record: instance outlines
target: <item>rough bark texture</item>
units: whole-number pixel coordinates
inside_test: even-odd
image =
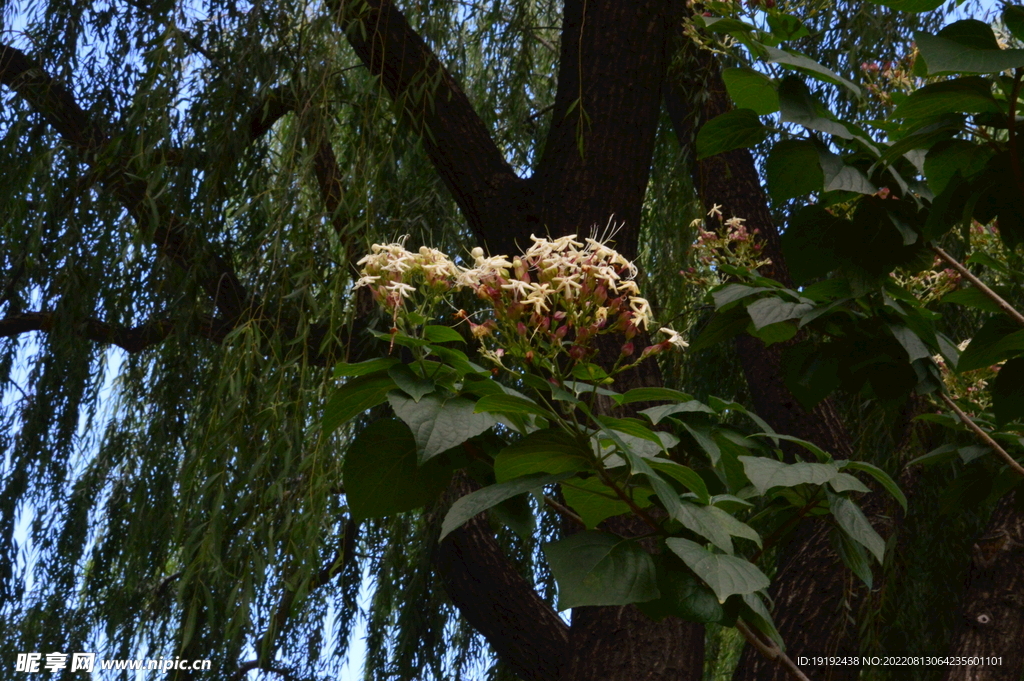
[[[974,546],[960,620],[949,652],[949,656],[986,657],[1002,657],[1001,665],[967,665],[949,668],[944,681],[1019,681],[1024,673],[1024,494],[1019,490],[1006,495],[1000,501],[984,533]]]

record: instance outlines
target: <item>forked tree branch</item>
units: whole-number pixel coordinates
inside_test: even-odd
[[[0,44],[0,81],[32,105],[66,142],[83,154],[104,187],[113,193],[125,207],[143,230],[152,219],[152,203],[146,182],[130,173],[124,159],[105,159],[106,135],[77,103],[70,91],[48,74],[42,67],[16,48]],[[195,268],[202,286],[223,316],[232,320],[240,318],[247,306],[247,294],[230,264],[224,259],[212,254],[197,230],[186,224],[172,212],[165,209],[160,213],[153,235],[153,241],[163,255],[187,270]]]
[[[161,343],[175,330],[175,324],[168,320],[160,320],[150,321],[134,327],[128,327],[101,321],[96,319],[86,319],[75,324],[75,333],[83,338],[101,343],[118,346],[130,353],[136,353]],[[36,331],[51,332],[57,324],[62,323],[62,317],[53,312],[30,312],[8,316],[0,320],[0,337],[12,337],[22,334]],[[196,335],[220,343],[232,328],[229,322],[211,317],[207,317],[194,324],[190,331]]]
[[[329,0],[328,6],[357,54],[372,74],[378,76],[391,97],[399,106],[406,120],[422,137],[422,142],[432,162],[479,238],[484,238],[487,225],[492,223],[500,194],[520,181],[506,161],[464,92],[423,40],[412,28],[403,14],[390,0]]]

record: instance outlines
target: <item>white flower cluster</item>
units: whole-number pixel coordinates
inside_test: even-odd
[[[496,333],[512,355],[551,366],[559,354],[568,354],[573,361],[583,361],[597,352],[593,340],[597,335],[615,332],[624,334],[627,342],[621,350],[623,359],[633,354],[632,339],[640,329],[649,329],[654,320],[648,301],[639,295],[636,266],[608,245],[592,238],[578,241],[575,234],[551,240],[531,235],[532,245],[522,254],[511,259],[501,255],[486,257],[482,248],[472,249],[473,267],[458,267],[440,251],[424,247],[414,254],[406,250],[403,242],[372,245],[372,252],[357,263],[362,267],[356,287],[370,287],[376,299],[397,317],[405,302],[425,284],[427,297],[439,297],[454,289],[469,289],[493,308],[494,318],[478,325],[467,317],[474,336],[482,339]],[[669,339],[644,350],[643,357],[671,347],[684,348],[687,344],[675,330],[663,328]]]

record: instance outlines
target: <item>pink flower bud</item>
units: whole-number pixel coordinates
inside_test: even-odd
[[[527,328],[525,324],[521,322],[517,322],[516,329],[517,333],[521,336],[525,336],[527,332]]]
[[[555,337],[559,339],[563,339],[569,331],[568,325],[563,325],[558,327],[554,333]]]
[[[633,342],[627,342],[621,346],[621,355],[624,357],[629,357],[634,353],[635,349]]]
[[[569,353],[570,357],[575,360],[581,360],[586,354],[586,349],[578,345],[574,345],[570,347]]]

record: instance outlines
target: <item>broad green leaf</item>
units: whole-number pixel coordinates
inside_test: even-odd
[[[812,341],[806,341],[784,348],[782,355],[782,366],[783,378],[790,391],[806,410],[810,410],[840,386],[839,360],[834,353],[827,351],[828,345],[820,345]]]
[[[656,470],[666,474],[680,483],[692,492],[696,494],[698,499],[704,504],[709,504],[711,499],[703,478],[689,467],[670,461],[650,460],[649,465]]]
[[[723,510],[708,506],[703,506],[683,501],[672,517],[679,522],[687,529],[703,537],[726,553],[733,554],[733,546],[729,530],[723,523],[719,515],[715,514],[712,510],[728,516]]]
[[[831,456],[826,452],[814,444],[806,440],[793,436],[780,434],[772,432],[752,434],[753,437],[768,437],[776,441],[781,440],[792,442],[799,445],[816,456],[820,462],[830,464],[831,466]]]
[[[661,595],[658,599],[638,604],[638,608],[647,616],[657,621],[669,616],[674,616],[689,621],[701,623],[717,622],[723,618],[724,610],[713,592],[690,571],[684,565],[674,554],[668,553],[654,557],[657,570],[657,585]]]
[[[1010,360],[1002,366],[991,386],[993,405],[993,411],[998,426],[1002,427],[1012,421],[1019,419],[1024,419],[1024,356]]]
[[[435,324],[423,327],[423,335],[426,340],[432,343],[455,342],[465,343],[465,339],[455,330],[449,327]]]
[[[419,467],[416,443],[410,430],[403,422],[392,418],[377,421],[365,428],[346,450],[343,467],[343,477],[347,502],[353,518],[360,519],[382,517],[424,506],[432,501],[446,488],[452,472],[435,461]]]
[[[976,287],[972,286],[968,286],[945,295],[939,302],[950,304],[956,304],[996,314],[1001,314],[1002,310],[998,304]]]
[[[776,487],[792,487],[803,484],[823,485],[834,478],[839,473],[836,464],[826,464],[799,462],[790,464],[763,457],[740,456],[739,458],[744,467],[745,474],[761,495]]]
[[[977,76],[973,76],[930,84],[916,91],[896,107],[891,117],[911,120],[935,117],[950,113],[1002,113],[1003,109],[997,102],[991,92],[992,85],[989,81]]]
[[[819,149],[819,162],[823,173],[824,183],[824,191],[845,191],[863,194],[874,194],[879,190],[870,180],[864,172],[858,168],[845,164],[841,158],[825,149]]]
[[[775,201],[782,201],[799,197],[823,189],[824,179],[819,160],[819,152],[814,143],[806,140],[783,140],[773,145],[766,162],[766,178],[768,192]]]
[[[922,32],[915,32],[915,41],[926,64],[930,76],[949,74],[977,74],[996,73],[1024,65],[1024,49],[1000,50],[991,29],[986,23],[975,20],[962,20],[945,27],[937,36]]]
[[[778,95],[772,80],[764,74],[749,68],[727,68],[722,71],[722,76],[728,92],[738,108],[752,109],[757,115],[766,115],[778,111],[779,107]]]
[[[755,543],[758,547],[762,547],[762,543],[760,535],[751,527],[745,523],[739,520],[721,508],[714,505],[705,507],[710,514],[731,536],[746,539]]]
[[[697,134],[696,143],[699,160],[734,149],[755,146],[767,137],[767,130],[761,123],[756,113],[750,109],[737,109],[721,114],[703,125]]]
[[[545,544],[543,549],[558,587],[558,611],[583,606],[614,606],[653,600],[660,597],[654,563],[651,556],[635,542],[607,533],[589,530],[569,536],[559,541]]]
[[[425,396],[418,403],[401,393],[393,391],[386,396],[396,415],[404,421],[413,432],[420,455],[420,462],[423,463],[440,453],[461,444],[467,440],[488,430],[498,421],[488,414],[474,413],[475,403],[465,398],[456,398],[444,400],[435,394]]]
[[[1017,5],[1012,5],[1008,4],[1004,6],[1002,17],[1003,23],[1015,38],[1024,42],[1024,7]]]
[[[743,307],[737,307],[724,312],[715,312],[705,327],[701,329],[698,336],[690,345],[689,352],[695,353],[731,339],[743,332],[750,322],[749,317]]]
[[[650,388],[636,388],[628,391],[618,399],[616,400],[618,404],[623,405],[639,402],[662,401],[670,401],[677,402],[688,401],[694,399],[691,395],[679,391],[666,388],[654,387]]]
[[[384,371],[388,369],[399,362],[398,358],[390,357],[385,358],[377,358],[358,363],[352,364],[342,362],[336,365],[334,373],[335,378],[360,376]]]
[[[434,381],[428,378],[422,378],[414,373],[406,364],[399,364],[391,367],[388,371],[388,374],[394,381],[397,387],[414,399],[418,403],[423,396],[432,392],[436,389]]]
[[[885,545],[884,541],[873,528],[861,509],[851,500],[843,497],[833,496],[830,499],[830,506],[832,514],[840,528],[852,539],[864,546],[875,556],[879,563],[883,563]]]
[[[474,409],[477,414],[486,412],[512,414],[535,415],[549,420],[552,416],[549,411],[528,398],[507,394],[494,394],[485,396],[478,400]]]
[[[340,426],[371,408],[385,401],[389,392],[396,387],[392,378],[382,371],[355,377],[333,392],[324,409],[323,430],[325,434],[332,432]]]
[[[759,330],[772,324],[800,317],[813,309],[814,305],[807,303],[798,303],[787,301],[773,296],[759,299],[747,306],[747,311],[754,324],[755,328]]]
[[[735,411],[744,415],[751,420],[763,431],[771,437],[775,437],[775,431],[770,425],[754,413],[741,404],[733,401],[727,402],[715,396],[709,396],[708,403],[716,412],[721,413],[728,411]]]
[[[983,170],[995,152],[989,146],[958,139],[941,141],[932,147],[925,158],[924,171],[930,189],[937,195],[941,194],[957,171],[963,179],[970,179]]]
[[[660,405],[643,410],[639,413],[646,415],[651,421],[655,425],[668,416],[681,413],[702,413],[715,414],[716,412],[708,406],[701,402],[696,400],[690,400],[686,402],[675,404]]]
[[[827,483],[837,493],[852,491],[866,493],[872,491],[867,486],[854,476],[843,473],[839,473]]]
[[[779,90],[781,121],[801,125],[809,129],[827,133],[843,139],[853,139],[854,135],[846,126],[841,123],[819,102],[811,95],[801,78],[789,76],[780,83]]]
[[[907,498],[896,483],[889,474],[882,469],[870,463],[861,461],[846,461],[844,462],[837,462],[841,470],[846,470],[848,469],[860,471],[870,475],[897,500],[906,512],[908,509],[908,505]]]
[[[830,534],[833,544],[844,564],[871,589],[873,585],[873,576],[869,559],[863,546],[859,543],[854,541],[844,532],[837,528],[832,528]]]
[[[910,362],[920,359],[932,357],[933,353],[917,335],[907,327],[899,324],[889,324],[888,327],[892,334],[908,354]]]
[[[712,291],[712,297],[715,303],[716,308],[721,308],[731,303],[736,301],[758,293],[777,290],[771,287],[756,287],[743,284],[733,283],[728,283]]]
[[[756,30],[756,27],[736,19],[724,17],[699,17],[698,20],[703,22],[706,28],[715,33],[732,33],[737,32],[744,33]]]
[[[810,31],[797,17],[790,14],[776,13],[767,13],[767,20],[772,33],[777,38],[781,41],[797,40],[810,35]]]
[[[587,528],[592,529],[609,517],[631,513],[631,507],[616,495],[614,491],[595,476],[585,479],[576,479],[561,482],[562,491],[566,504],[580,516]],[[650,505],[649,499],[636,494],[633,500],[641,508]]]
[[[692,424],[682,421],[682,424],[687,431],[694,439],[701,448],[708,456],[714,466],[717,466],[721,457],[721,449],[715,441],[710,428],[706,426]]]
[[[599,416],[597,419],[605,428],[624,433],[633,437],[648,441],[656,445],[660,449],[664,448],[664,442],[655,432],[646,427],[644,423],[638,419],[628,418],[623,419],[605,416]]]
[[[757,592],[768,587],[771,581],[754,565],[746,560],[732,556],[712,553],[694,542],[679,538],[668,538],[665,544],[685,562],[687,566],[713,590],[720,603],[724,603],[727,598],[734,594],[744,594]]]
[[[782,237],[783,252],[792,277],[799,284],[809,280],[819,278],[840,267],[844,261],[842,248],[843,236],[850,230],[852,223],[848,220],[833,215],[818,204],[802,208],[794,215]]]
[[[496,480],[500,482],[537,473],[547,473],[552,474],[590,469],[590,452],[582,448],[579,442],[563,431],[554,429],[546,429],[531,433],[520,440],[502,449],[495,458],[494,469]]]
[[[906,467],[917,465],[933,465],[950,461],[955,458],[958,448],[956,444],[947,444],[934,449],[922,456],[914,459],[907,463]]]
[[[858,97],[862,95],[860,88],[853,83],[808,57],[790,50],[784,50],[769,46],[765,46],[769,57],[768,62],[793,67],[819,80],[846,87]]]
[[[1016,355],[1024,351],[1024,330],[1002,314],[989,319],[975,335],[961,355],[957,367],[958,373],[991,366]]]
[[[542,488],[546,485],[556,483],[569,477],[572,473],[565,472],[552,475],[518,478],[485,487],[460,498],[452,505],[444,519],[438,541],[480,513],[506,500],[521,494]]]
[[[760,593],[751,593],[741,595],[743,604],[740,609],[740,616],[752,624],[778,646],[780,650],[785,651],[784,642],[773,621]]]

